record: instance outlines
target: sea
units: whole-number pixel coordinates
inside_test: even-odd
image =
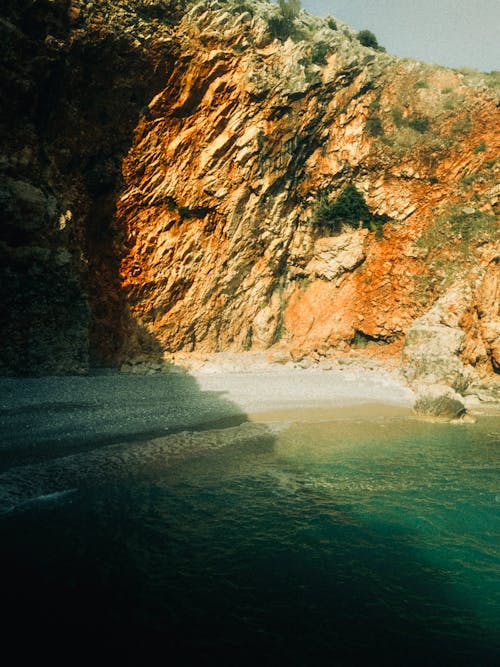
[[[154,378],[126,379],[117,376],[91,379],[2,379],[2,446],[0,450],[0,504],[2,644],[15,649],[19,660],[26,650],[70,664],[85,654],[98,662],[106,656],[114,664],[128,658],[139,664],[198,665],[465,665],[483,667],[500,665],[500,417],[483,415],[475,424],[435,424],[415,420],[408,411],[358,410],[343,412],[289,410],[261,421],[239,414],[182,428],[183,418],[170,431],[144,416],[179,390],[184,405],[189,402],[184,379],[159,380]],[[107,431],[106,413],[116,425]]]

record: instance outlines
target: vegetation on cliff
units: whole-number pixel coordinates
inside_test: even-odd
[[[314,224],[324,230],[335,233],[340,232],[345,226],[353,228],[367,228],[375,232],[379,239],[382,232],[382,225],[388,220],[388,216],[382,216],[371,213],[363,196],[351,182],[342,191],[334,201],[330,200],[327,195],[322,195],[314,211]]]

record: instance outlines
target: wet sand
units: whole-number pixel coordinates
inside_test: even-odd
[[[320,408],[302,407],[277,409],[253,413],[249,415],[251,421],[265,424],[299,422],[304,423],[336,422],[341,421],[382,420],[401,417],[409,417],[413,414],[410,408],[406,407],[373,402],[375,403],[364,403],[339,407],[328,407]]]

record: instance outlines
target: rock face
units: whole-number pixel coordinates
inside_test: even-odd
[[[175,3],[159,2],[136,3],[138,13],[125,11],[126,3],[90,3],[65,0],[5,0],[0,23],[0,83],[6,103],[0,108],[0,198],[2,213],[0,244],[0,299],[2,330],[0,365],[1,373],[41,373],[86,372],[90,363],[113,363],[119,359],[127,310],[119,283],[120,237],[114,226],[117,193],[122,187],[121,164],[130,144],[144,104],[160,89],[172,67],[175,49],[166,43],[171,28],[154,18],[154,11],[171,7],[168,24],[176,21]]]
[[[265,2],[201,2],[186,9],[181,2],[9,1],[0,27],[4,54],[0,73],[10,104],[2,109],[1,130],[6,139],[0,160],[2,201],[8,216],[1,245],[5,343],[0,354],[2,372],[72,372],[92,363],[119,363],[138,357],[159,358],[170,352],[284,348],[296,356],[319,355],[367,342],[399,347],[407,333],[405,366],[408,376],[429,375],[455,386],[470,366],[487,373],[500,368],[498,190],[499,116],[493,76],[460,73],[397,58],[362,46],[348,27],[299,13],[286,36],[274,37],[271,20],[279,8]],[[357,187],[372,214],[386,221],[381,232],[344,227],[338,236],[316,223],[318,202],[335,199],[349,183]],[[443,312],[458,307],[452,326],[431,308],[451,293]]]
[[[467,366],[460,358],[466,343],[466,335],[459,325],[464,313],[471,309],[471,293],[462,286],[455,286],[439,299],[427,313],[414,321],[408,331],[404,341],[402,370],[408,381],[417,388],[422,385],[432,385],[439,384],[448,386],[462,394],[467,388],[473,375],[471,366]]]
[[[306,274],[312,278],[330,281],[356,269],[366,257],[364,246],[368,230],[359,230],[336,237],[329,237],[318,239],[314,245],[311,260],[305,268]]]

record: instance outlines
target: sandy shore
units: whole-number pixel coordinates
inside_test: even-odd
[[[331,409],[339,410],[352,406],[371,405],[371,413],[381,410],[380,405],[409,409],[415,397],[394,370],[378,367],[372,364],[338,363],[336,367],[322,370],[319,366],[299,368],[289,364],[268,363],[264,358],[249,354],[212,357],[190,368],[175,365],[166,373],[145,374],[101,373],[80,377],[0,378],[0,465],[23,452],[36,459],[44,450],[61,453],[129,441],[137,442],[178,432],[230,427],[261,416],[287,411],[287,420],[300,418],[298,411],[309,411]]]
[[[351,369],[322,371],[317,369],[276,368],[256,370],[252,372],[235,370],[231,371],[211,368],[196,371],[192,373],[202,391],[219,392],[229,401],[238,406],[245,414],[254,416],[286,411],[289,415],[295,410],[308,410],[310,415],[315,410],[335,409],[339,410],[356,406],[358,411],[362,405],[372,406],[368,413],[373,414],[374,407],[383,405],[410,409],[414,401],[414,394],[395,374],[384,370]]]
[[[230,446],[274,447],[276,434],[295,426],[362,420],[369,431],[380,420],[410,416],[415,397],[395,368],[385,367],[373,360],[338,360],[324,369],[318,364],[303,369],[290,363],[278,364],[251,355],[223,356],[193,362],[190,368],[176,364],[161,372],[148,371],[141,373],[96,372],[85,377],[0,378],[0,513],[34,502],[57,502],[83,486],[114,483],[126,479],[159,473],[179,461]]]
[[[312,419],[315,410],[320,419],[319,411],[335,410],[336,419],[342,414],[364,416],[370,418],[396,408],[410,411],[417,397],[400,372],[398,357],[391,355],[371,355],[356,352],[349,354],[315,360],[305,359],[298,362],[290,361],[288,354],[280,360],[279,355],[258,352],[180,355],[173,360],[177,369],[185,369],[197,382],[202,391],[217,392],[239,407],[246,415],[274,420],[274,413],[286,411],[289,417],[293,417],[292,412],[307,411],[308,419]],[[500,403],[493,397],[494,393],[487,383],[461,399],[469,412],[474,415],[500,415]],[[357,408],[346,412],[348,407]]]
[[[83,486],[107,483],[160,471],[185,458],[244,443],[259,447],[271,447],[276,433],[294,422],[315,422],[351,419],[377,419],[410,413],[413,396],[393,371],[347,364],[328,370],[296,368],[289,364],[272,364],[247,356],[237,358],[210,359],[189,370],[176,365],[167,372],[139,374],[101,373],[81,377],[0,378],[0,513],[34,502],[56,502]]]

